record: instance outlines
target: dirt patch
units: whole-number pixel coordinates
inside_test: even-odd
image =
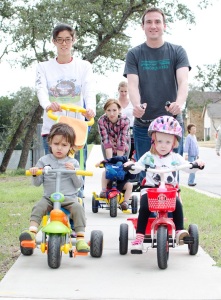
[[[20,181],[25,182],[31,179],[25,176],[8,176],[6,177],[0,177],[0,181],[3,182],[11,182]]]

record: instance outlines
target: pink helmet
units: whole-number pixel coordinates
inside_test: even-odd
[[[149,127],[148,132],[148,134],[151,138],[152,133],[155,132],[160,132],[169,134],[174,135],[177,137],[178,141],[181,139],[182,135],[182,128],[177,120],[171,116],[170,116],[164,115],[166,116],[161,116],[152,121]]]

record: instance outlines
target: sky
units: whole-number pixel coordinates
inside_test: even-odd
[[[192,69],[189,76],[189,82],[194,84],[194,77],[197,73],[196,65],[201,67],[206,64],[217,64],[221,58],[221,44],[220,33],[221,25],[220,20],[221,4],[221,0],[209,0],[213,5],[208,7],[206,10],[200,10],[197,6],[197,0],[183,0],[194,13],[196,20],[196,25],[187,25],[185,21],[181,21],[177,22],[171,26],[170,34],[165,33],[164,38],[167,41],[175,44],[182,45],[187,52]],[[12,69],[8,63],[3,59],[0,63],[0,96],[8,95],[19,90],[21,86],[27,86],[34,87],[35,81],[35,74],[36,64],[25,70],[18,69],[19,67]],[[124,62],[120,66],[119,71],[115,73],[108,71],[102,76],[96,76],[97,84],[96,88],[98,92],[106,94],[110,97],[116,97],[117,93],[118,83],[126,78],[123,77]],[[138,25],[135,31],[131,31],[131,45],[134,47],[144,42],[145,38],[143,31],[140,25]]]

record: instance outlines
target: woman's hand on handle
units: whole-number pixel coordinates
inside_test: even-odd
[[[48,107],[47,105],[46,111],[49,112],[47,111],[52,110],[54,112],[60,111],[61,113],[62,109],[59,103],[55,102],[52,102]]]
[[[82,115],[84,115],[84,116],[87,120],[91,120],[90,119],[95,117],[95,114],[93,110],[91,109],[87,109],[85,113],[82,113]]]

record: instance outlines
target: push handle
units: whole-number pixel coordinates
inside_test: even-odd
[[[43,174],[43,169],[39,169],[36,173],[35,177],[36,176],[38,176]],[[28,176],[32,176],[32,173],[28,170],[26,170],[25,175]]]
[[[171,102],[169,101],[168,100],[165,104],[165,107],[166,105],[169,109]],[[174,118],[178,117],[176,116],[178,115],[173,115]]]
[[[82,107],[75,105],[68,105],[62,104],[60,105],[63,111],[64,110],[73,112],[82,113],[80,114],[85,113],[86,113],[86,109]],[[51,118],[53,120],[58,121],[56,120],[60,117],[56,115],[53,114],[55,113],[51,110],[48,110],[47,114],[49,118]],[[94,118],[92,118],[88,121],[84,121],[89,125],[87,126],[92,126],[94,123]]]

